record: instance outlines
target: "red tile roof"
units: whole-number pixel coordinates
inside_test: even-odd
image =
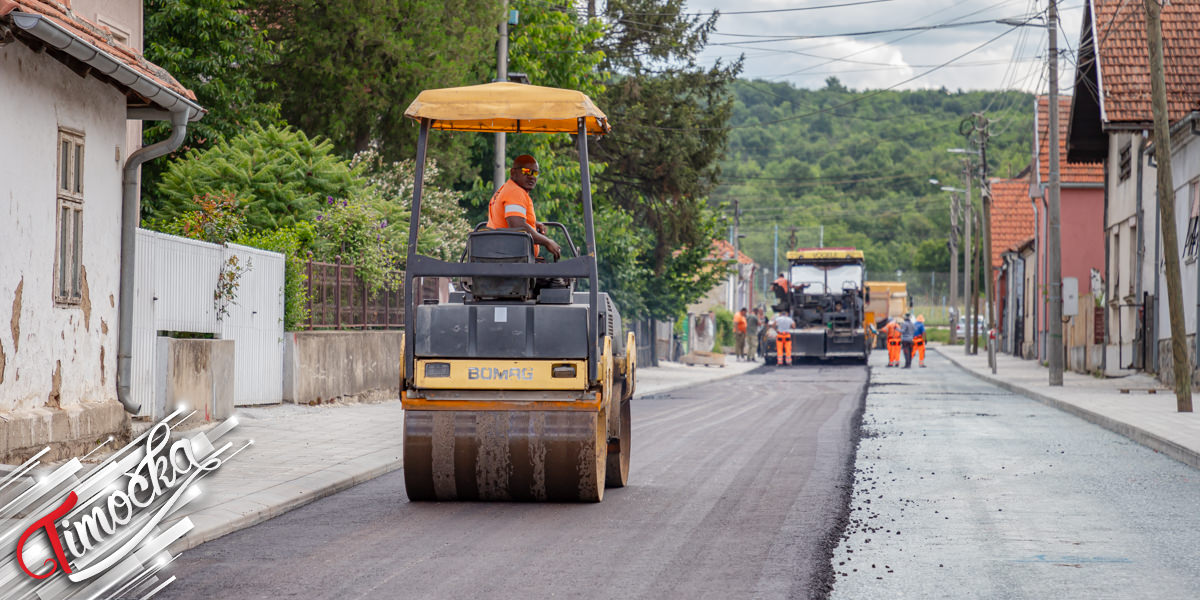
[[[1058,100],[1059,104],[1059,129],[1060,183],[1104,183],[1103,163],[1093,163],[1067,163],[1067,138],[1072,98],[1068,96],[1060,96]],[[1049,96],[1038,96],[1037,103],[1036,128],[1036,141],[1038,148],[1039,183],[1049,183]]]
[[[22,12],[41,15],[50,19],[70,32],[100,49],[138,73],[166,88],[194,101],[196,95],[177,81],[164,69],[146,60],[137,50],[116,41],[111,30],[77,14],[72,10],[69,0],[0,0],[0,18],[15,10]],[[133,91],[112,82],[128,94],[137,95]]]
[[[722,239],[714,239],[710,259],[728,261],[733,260],[734,252],[734,246],[729,242]],[[738,262],[742,264],[754,264],[754,261],[744,253],[738,251]]]
[[[1091,0],[1094,7],[1091,28],[1096,39],[1103,110],[1106,122],[1149,122],[1153,120],[1150,98],[1149,63],[1144,9],[1141,2],[1125,0]],[[1200,12],[1200,0],[1173,0],[1162,9],[1164,66],[1168,101],[1169,120],[1174,123],[1196,108],[1200,92]]]
[[[1002,265],[1001,254],[1015,246],[1019,245],[1034,235],[1034,214],[1029,195],[1029,178],[1024,177],[1015,179],[990,179],[990,185],[992,194],[991,225],[991,256],[993,269]]]

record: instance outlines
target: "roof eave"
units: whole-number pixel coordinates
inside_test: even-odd
[[[15,26],[44,43],[85,64],[118,84],[140,95],[162,109],[131,109],[127,117],[136,120],[163,120],[169,118],[170,113],[190,110],[190,121],[198,121],[206,112],[200,105],[171,89],[129,67],[125,63],[43,15],[17,11],[8,14]]]

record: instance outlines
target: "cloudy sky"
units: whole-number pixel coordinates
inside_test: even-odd
[[[998,19],[1028,20],[1033,15],[1045,16],[1047,0],[689,0],[689,11],[721,11],[718,28],[702,58],[707,64],[718,58],[729,60],[745,55],[743,76],[789,82],[802,87],[822,87],[827,76],[836,76],[847,86],[858,90],[884,88],[1017,89],[1035,92],[1047,91],[1045,62],[1048,37],[1045,27],[1017,27],[993,22]],[[1069,92],[1084,0],[1060,0],[1060,91]],[[941,29],[867,33],[943,24]]]

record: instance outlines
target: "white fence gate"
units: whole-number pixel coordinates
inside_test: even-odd
[[[138,416],[161,417],[165,399],[156,397],[155,374],[166,365],[156,365],[156,338],[159,331],[179,331],[214,334],[217,339],[235,339],[235,405],[271,404],[281,402],[284,342],[283,318],[285,257],[281,254],[237,245],[227,247],[140,229],[137,233],[137,255],[134,310],[131,400],[142,406]],[[241,264],[250,266],[240,277],[235,300],[228,307],[227,314],[219,320],[214,304],[214,293],[221,268],[230,255],[237,255]]]

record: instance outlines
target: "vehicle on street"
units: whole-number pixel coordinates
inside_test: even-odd
[[[605,114],[582,92],[498,81],[482,85],[422,91],[404,113],[420,124],[404,286],[406,303],[401,398],[405,412],[403,458],[406,493],[410,500],[469,500],[602,501],[605,487],[623,487],[628,479],[631,429],[630,400],[634,392],[636,344],[632,332],[623,340],[620,315],[609,296],[599,290],[588,156],[588,135],[603,135],[611,129]],[[533,237],[527,230],[478,227],[469,235],[461,262],[446,262],[417,252],[427,140],[432,129],[455,131],[576,134],[582,187],[581,209],[587,254],[581,254],[562,224],[538,223],[561,233],[574,256],[539,263]],[[418,304],[414,283],[426,277],[459,277],[460,287],[444,304]],[[587,291],[575,292],[576,281],[588,281]]]
[[[826,358],[851,357],[866,362],[870,353],[865,330],[864,256],[862,251],[851,248],[808,248],[790,251],[786,254],[790,266],[789,289],[782,292],[781,302],[773,307],[778,312],[786,312],[795,323],[791,331],[791,357],[796,358]],[[776,351],[775,334],[769,333],[766,340],[766,364],[775,364],[780,361]]]
[[[968,335],[967,328],[968,322],[966,316],[960,316],[956,326],[956,335],[959,339],[963,339]],[[977,315],[977,331],[979,335],[985,335],[988,331],[985,317],[982,315]]]

